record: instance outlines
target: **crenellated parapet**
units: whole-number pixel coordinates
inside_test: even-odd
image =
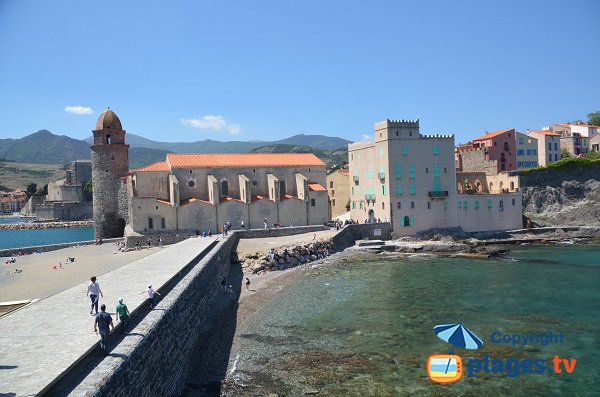
[[[420,135],[420,139],[424,139],[439,140],[452,140],[454,139],[454,135],[452,134],[428,134],[426,135]]]
[[[378,130],[388,128],[419,128],[419,119],[411,120],[399,119],[401,120],[394,120],[386,119],[385,121],[377,122],[375,124],[375,130]]]

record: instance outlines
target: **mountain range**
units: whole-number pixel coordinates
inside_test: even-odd
[[[205,140],[193,142],[158,142],[127,132],[126,141],[130,146],[129,155],[131,169],[157,161],[164,160],[167,152],[187,153],[245,153],[254,151],[262,147],[271,147],[260,152],[312,152],[316,149],[323,156],[327,157],[327,152],[345,148],[350,141],[340,138],[321,135],[296,135],[282,140],[271,142],[257,142],[233,141],[225,142],[210,140]],[[85,140],[79,140],[63,135],[56,135],[47,130],[42,130],[19,139],[0,139],[0,159],[22,163],[45,164],[66,164],[77,159],[90,159],[90,148],[91,136]],[[329,163],[328,158],[321,158],[325,161]]]

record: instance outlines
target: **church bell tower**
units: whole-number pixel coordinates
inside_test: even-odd
[[[95,130],[93,130],[93,142],[91,148],[93,203],[94,233],[95,238],[108,238],[123,237],[127,209],[125,203],[121,199],[121,209],[119,205],[119,192],[121,188],[121,177],[128,175],[129,170],[128,153],[129,145],[125,145],[125,130],[123,130],[121,122],[115,113],[108,108],[98,118]]]

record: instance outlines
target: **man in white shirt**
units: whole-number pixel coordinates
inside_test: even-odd
[[[96,277],[94,276],[92,277],[91,278],[91,282],[88,286],[87,293],[91,300],[91,307],[90,314],[93,314],[93,310],[95,309],[95,314],[98,314],[98,304],[99,296],[103,296],[102,292],[98,283],[96,283]]]

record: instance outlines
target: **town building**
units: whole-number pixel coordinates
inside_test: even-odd
[[[91,161],[87,160],[75,160],[66,167],[65,174],[65,178],[48,183],[48,193],[45,197],[42,203],[36,205],[35,212],[38,220],[79,220],[92,218],[92,197],[91,193],[85,191],[85,185],[91,181]]]
[[[600,134],[597,135],[590,139],[590,149],[593,151],[600,152]]]
[[[569,153],[576,156],[580,155],[584,155],[590,151],[590,139],[597,135],[600,127],[585,124],[579,121],[575,123],[553,124],[546,128],[560,135],[560,147]]]
[[[348,168],[344,167],[327,173],[326,181],[329,203],[329,218],[333,219],[345,214],[350,210],[350,191],[351,189]]]
[[[522,197],[518,187],[518,177],[511,177],[506,173],[498,173],[500,154],[490,164],[490,178],[506,179],[506,187],[492,183],[491,190],[484,171],[477,190],[463,187],[463,193],[459,194],[458,189],[453,135],[421,135],[419,131],[419,120],[387,120],[375,124],[373,141],[349,144],[349,173],[351,185],[351,218],[359,222],[378,220],[391,221],[395,236],[410,235],[432,228],[462,227],[466,231],[508,230],[522,227]],[[508,133],[513,139],[513,144],[507,148],[513,156],[504,155],[505,161],[514,158],[514,129],[489,137],[491,141],[490,147],[495,147],[494,142],[500,142],[500,152],[504,152],[504,142],[508,142]],[[486,137],[479,146],[469,148],[484,160],[490,155]],[[498,135],[500,140],[491,139]]]
[[[538,140],[534,137],[523,134],[519,132],[516,132],[516,150],[517,154],[516,159],[517,169],[529,168],[538,166]]]
[[[507,129],[491,132],[477,138],[472,141],[472,147],[477,148],[485,148],[487,160],[497,161],[497,172],[516,170],[516,133],[514,129]]]
[[[26,196],[25,191],[21,188],[14,189],[16,190],[5,192],[0,192],[0,214],[12,214],[16,212],[20,212],[24,206],[26,201]]]
[[[108,109],[99,117],[94,134],[94,143],[91,147],[95,233],[96,238],[117,237],[124,234],[138,233],[142,234],[187,231],[210,231],[217,234],[221,225],[231,222],[232,229],[240,229],[243,221],[245,229],[276,225],[306,225],[323,224],[328,221],[328,202],[325,164],[313,154],[167,154],[166,160],[133,170],[128,169],[128,147],[125,143],[125,132],[117,115]]]
[[[527,132],[527,136],[537,139],[538,157],[538,164],[541,166],[546,166],[560,159],[561,157],[561,147],[560,134],[556,133],[548,129],[546,130],[531,130]]]

